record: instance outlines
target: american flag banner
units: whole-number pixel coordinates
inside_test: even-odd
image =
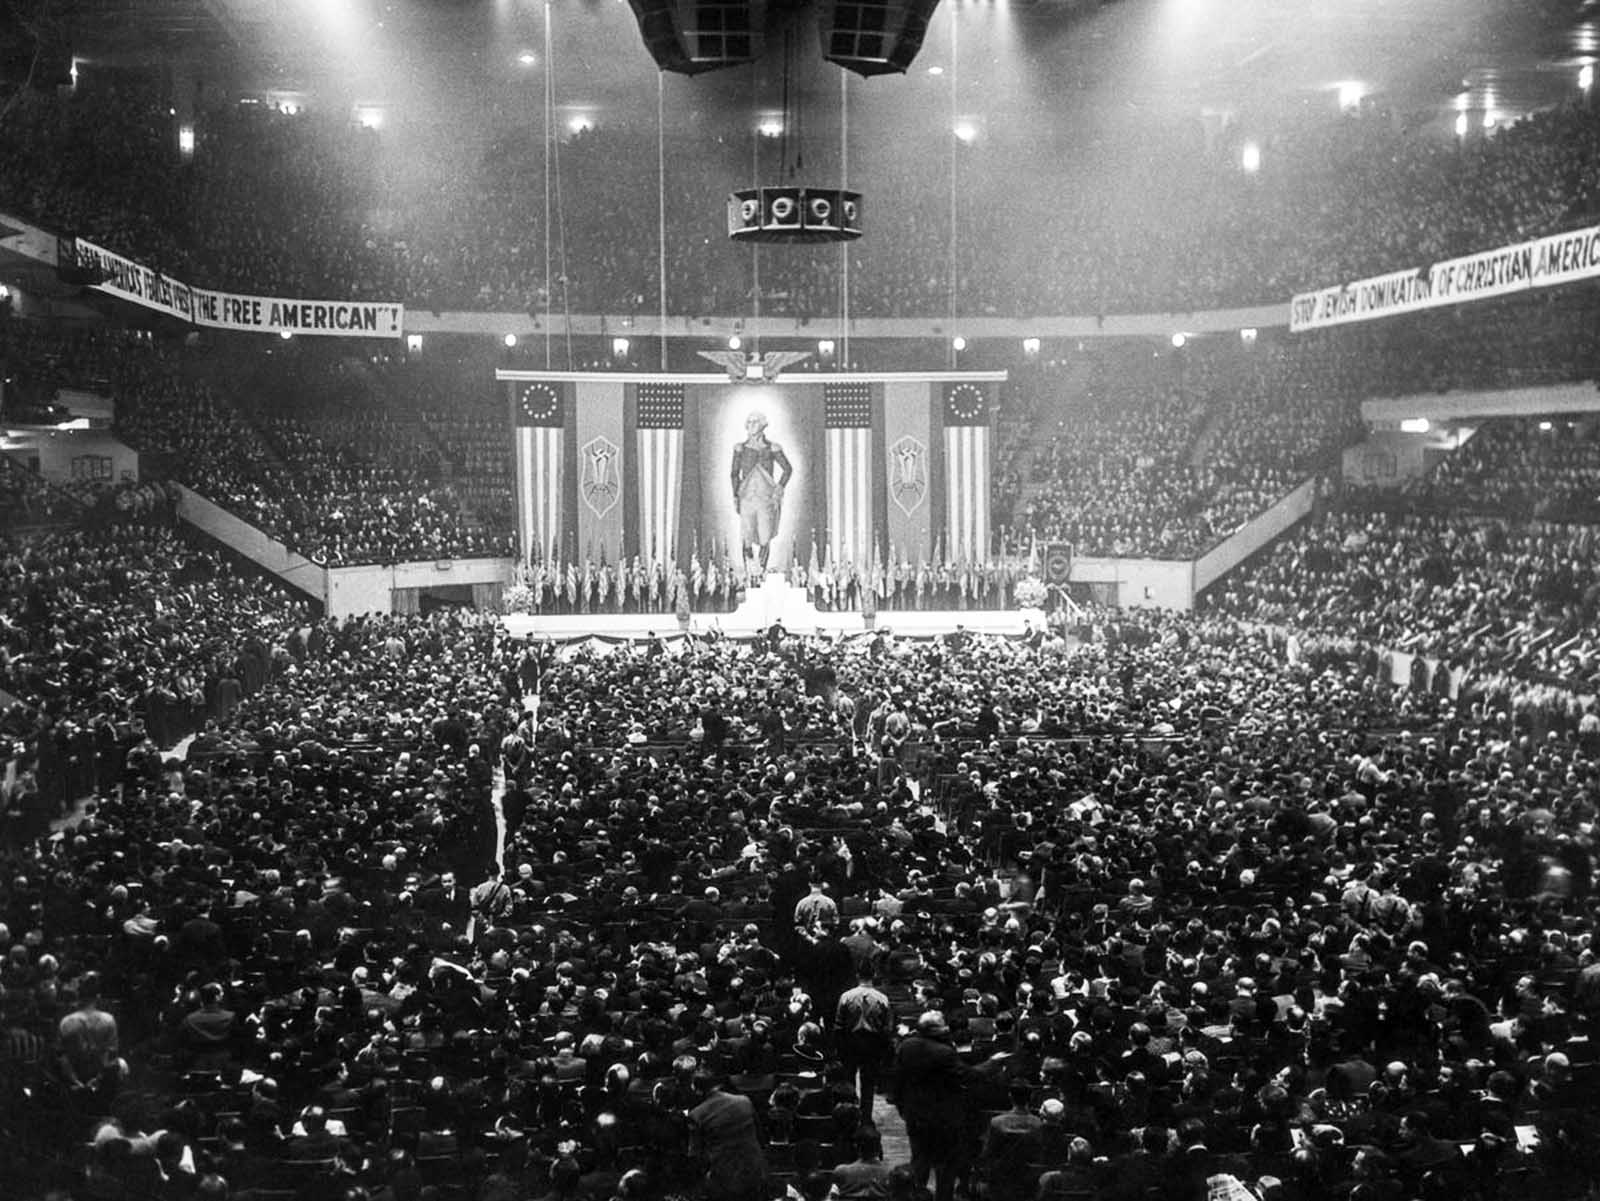
[[[639,506],[639,553],[646,563],[674,563],[680,508],[684,408],[683,384],[641,383],[637,393],[637,437]]]
[[[848,562],[865,564],[873,542],[872,470],[871,386],[863,381],[824,384],[824,408],[828,534],[827,545],[828,563]]]
[[[968,564],[986,561],[989,554],[990,516],[990,422],[995,406],[991,383],[960,382],[945,384],[943,408],[946,499],[946,541],[950,562]]]
[[[516,455],[518,516],[523,560],[545,562],[559,553],[562,527],[563,465],[563,439],[569,386],[561,383],[535,380],[512,384]]]

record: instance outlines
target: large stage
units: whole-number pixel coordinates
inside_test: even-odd
[[[690,573],[692,563],[726,565],[756,554],[776,571],[798,564],[863,573],[874,563],[980,564],[991,559],[990,512],[992,433],[1005,372],[835,373],[797,371],[780,375],[763,360],[751,359],[737,376],[499,370],[511,410],[521,562],[531,564],[637,563]]]
[[[716,631],[730,637],[750,637],[763,633],[776,624],[797,635],[822,633],[831,636],[859,634],[874,629],[886,629],[902,637],[933,637],[953,632],[959,626],[974,633],[1020,635],[1030,621],[1034,629],[1044,629],[1045,614],[1038,609],[950,611],[881,610],[873,620],[855,611],[821,611],[812,604],[807,593],[776,573],[749,590],[743,602],[731,613],[694,614],[685,629],[671,613],[546,615],[542,614],[510,614],[503,621],[513,637],[566,640],[592,636],[626,638]]]

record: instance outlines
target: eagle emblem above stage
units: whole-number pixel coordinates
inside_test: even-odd
[[[923,504],[928,492],[928,450],[925,443],[909,434],[897,440],[889,449],[889,493],[897,507],[909,517]]]
[[[771,351],[762,356],[753,351],[748,354],[735,350],[719,351],[699,350],[698,354],[703,358],[716,364],[728,373],[731,382],[754,381],[773,382],[787,368],[811,357],[811,351]]]
[[[621,459],[619,449],[604,436],[593,438],[582,447],[579,455],[581,469],[580,494],[586,506],[599,517],[603,517],[620,501],[621,487],[620,469]]]

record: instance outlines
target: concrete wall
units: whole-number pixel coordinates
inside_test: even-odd
[[[1470,439],[1472,431],[1455,426],[1422,434],[1408,434],[1390,430],[1374,431],[1364,442],[1344,449],[1342,464],[1342,478],[1348,483],[1372,487],[1393,487],[1428,474],[1441,458],[1453,452]]]
[[[1370,425],[1380,428],[1397,428],[1401,420],[1427,417],[1431,421],[1457,421],[1494,416],[1538,416],[1555,413],[1600,412],[1600,395],[1590,383],[1493,391],[1465,391],[1368,400],[1361,403],[1361,417]]]
[[[336,567],[328,569],[326,603],[328,616],[342,617],[394,612],[394,594],[397,589],[424,589],[489,583],[510,584],[512,577],[512,561],[507,558],[410,562],[393,565]]]
[[[139,478],[139,453],[106,432],[86,430],[60,431],[29,431],[16,434],[7,439],[6,454],[25,461],[37,458],[40,476],[50,483],[63,487],[73,483],[73,461],[86,455],[111,458],[111,482],[116,483]]]
[[[327,601],[327,571],[303,556],[290,551],[286,546],[192,490],[179,485],[179,516],[319,602]]]
[[[1193,588],[1198,595],[1236,567],[1245,559],[1273,541],[1311,512],[1315,500],[1316,482],[1308,479],[1290,493],[1203,556],[1194,565]]]
[[[1288,304],[1199,312],[1015,318],[964,318],[954,322],[941,318],[867,318],[851,321],[848,332],[852,338],[946,338],[958,333],[970,339],[1079,338],[1144,336],[1165,338],[1174,333],[1230,333],[1246,328],[1274,328],[1288,325]],[[810,339],[839,337],[841,330],[838,320],[778,318],[745,319],[728,316],[668,317],[664,327],[657,315],[572,315],[570,319],[552,313],[547,331],[539,319],[524,313],[431,312],[410,306],[405,311],[405,333],[469,334],[502,337],[509,332],[523,338],[549,333],[579,336],[625,336],[636,339],[654,339],[664,329],[668,338],[723,339],[730,335]]]
[[[1193,562],[1146,559],[1081,557],[1073,560],[1070,578],[1073,583],[1096,584],[1115,584],[1118,605],[1132,608],[1151,607],[1168,609],[1189,610],[1194,606]]]

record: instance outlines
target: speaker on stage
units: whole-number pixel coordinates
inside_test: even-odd
[[[1043,556],[1043,579],[1047,585],[1064,586],[1069,582],[1072,564],[1072,545],[1067,542],[1051,542],[1046,544]]]

